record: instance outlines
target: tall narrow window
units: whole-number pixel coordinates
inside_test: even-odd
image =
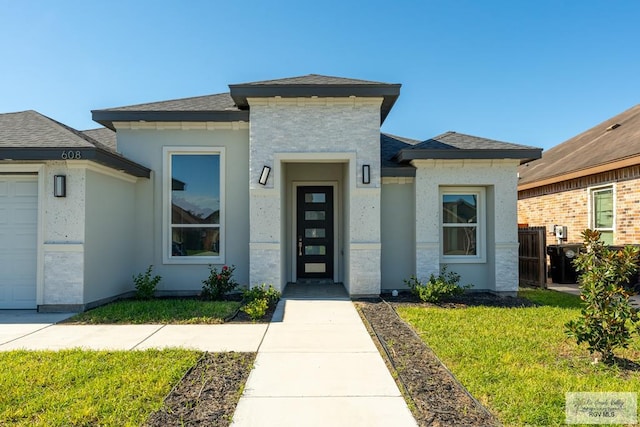
[[[483,213],[483,191],[479,189],[459,188],[444,189],[441,193],[442,257],[449,260],[457,259],[469,261],[473,259],[477,261],[484,258],[483,250],[484,246],[483,241],[484,232],[483,227],[484,222]]]
[[[221,244],[223,232],[222,228],[221,165],[221,154],[217,152],[184,152],[168,152],[170,180],[167,191],[169,196],[168,229],[167,249],[168,259],[198,262],[206,262],[219,261],[222,254]]]
[[[601,239],[605,244],[612,245],[614,240],[614,206],[613,187],[607,187],[597,188],[591,190],[591,227],[601,233]]]

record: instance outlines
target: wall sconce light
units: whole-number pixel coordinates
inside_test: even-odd
[[[54,196],[57,197],[66,197],[66,176],[64,175],[54,175]]]
[[[365,184],[370,184],[370,165],[366,164],[362,166],[362,183]]]
[[[271,168],[267,166],[263,166],[262,172],[261,174],[258,182],[262,185],[266,185],[270,172]]]

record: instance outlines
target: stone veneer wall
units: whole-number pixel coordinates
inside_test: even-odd
[[[284,261],[290,244],[286,239],[285,180],[282,175],[281,162],[318,162],[347,163],[348,174],[341,183],[347,203],[343,217],[335,220],[345,222],[344,240],[346,270],[341,278],[351,295],[374,294],[380,293],[380,151],[379,143],[381,98],[350,98],[250,98],[250,239],[250,284],[270,283],[281,290],[285,286],[289,275]],[[273,168],[266,187],[257,183],[264,165]],[[361,170],[363,164],[370,164],[371,184],[362,184]]]
[[[518,164],[517,160],[417,160],[412,163],[416,168],[415,188],[416,196],[416,276],[421,279],[427,279],[431,273],[437,274],[442,266],[446,264],[451,270],[461,274],[463,283],[471,283],[475,289],[507,293],[517,292],[518,286],[518,246],[516,220],[517,215],[516,198],[517,175],[516,170]],[[452,260],[441,257],[441,217],[440,188],[444,187],[480,187],[485,189],[485,224],[481,224],[485,229],[485,240],[486,260]]]
[[[581,243],[581,231],[590,227],[589,220],[589,188],[606,185],[613,185],[615,198],[615,221],[614,244],[620,245],[640,243],[640,166],[633,166],[544,186],[518,191],[518,223],[533,226],[545,226],[547,230],[547,243],[555,244],[556,240],[553,230],[553,225],[560,225],[567,226],[567,239],[563,243]]]
[[[42,290],[38,300],[38,305],[78,306],[84,304],[84,251],[85,229],[85,203],[86,171],[82,168],[69,168],[67,163],[62,161],[47,162],[45,170],[45,179],[44,192],[39,196],[43,198],[43,269]],[[67,196],[63,198],[57,198],[52,195],[53,181],[53,176],[58,174],[66,175]]]

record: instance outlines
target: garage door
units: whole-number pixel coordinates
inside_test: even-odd
[[[0,309],[36,309],[36,273],[37,251],[37,178],[33,176],[17,176],[9,177],[0,175]]]

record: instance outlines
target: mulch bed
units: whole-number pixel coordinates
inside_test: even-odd
[[[402,293],[396,297],[384,294],[383,298],[355,301],[373,338],[377,343],[391,370],[396,373],[397,381],[419,426],[491,426],[500,425],[499,421],[471,396],[447,369],[433,352],[396,313],[394,307],[401,305],[430,305],[419,301],[409,293]],[[152,415],[146,425],[152,427],[171,425],[198,426],[229,426],[242,389],[250,373],[256,353],[233,353],[205,354],[196,365],[188,371],[167,397],[162,409]],[[519,307],[536,305],[526,299],[516,298],[501,298],[490,294],[470,293],[442,303],[437,306],[454,309],[480,305],[502,307]],[[247,315],[240,311],[230,322],[251,322]],[[273,312],[273,307],[261,321],[269,321]]]
[[[232,352],[228,353],[205,353],[195,366],[190,369],[165,399],[163,407],[151,415],[145,425],[149,427],[180,426],[226,426],[230,425],[234,411],[255,359],[257,353],[243,353]]]
[[[487,426],[500,425],[499,421],[476,400],[467,391],[453,376],[434,353],[416,334],[413,329],[398,317],[394,308],[400,305],[414,305],[427,306],[431,304],[422,303],[410,294],[401,293],[397,298],[384,294],[383,299],[361,300],[356,302],[374,338],[382,349],[381,353],[386,356],[390,369],[396,372],[399,385],[417,421],[420,426]],[[516,307],[536,305],[527,300],[519,298],[501,298],[490,294],[470,293],[437,305],[441,307],[455,309],[480,305],[502,307]]]

